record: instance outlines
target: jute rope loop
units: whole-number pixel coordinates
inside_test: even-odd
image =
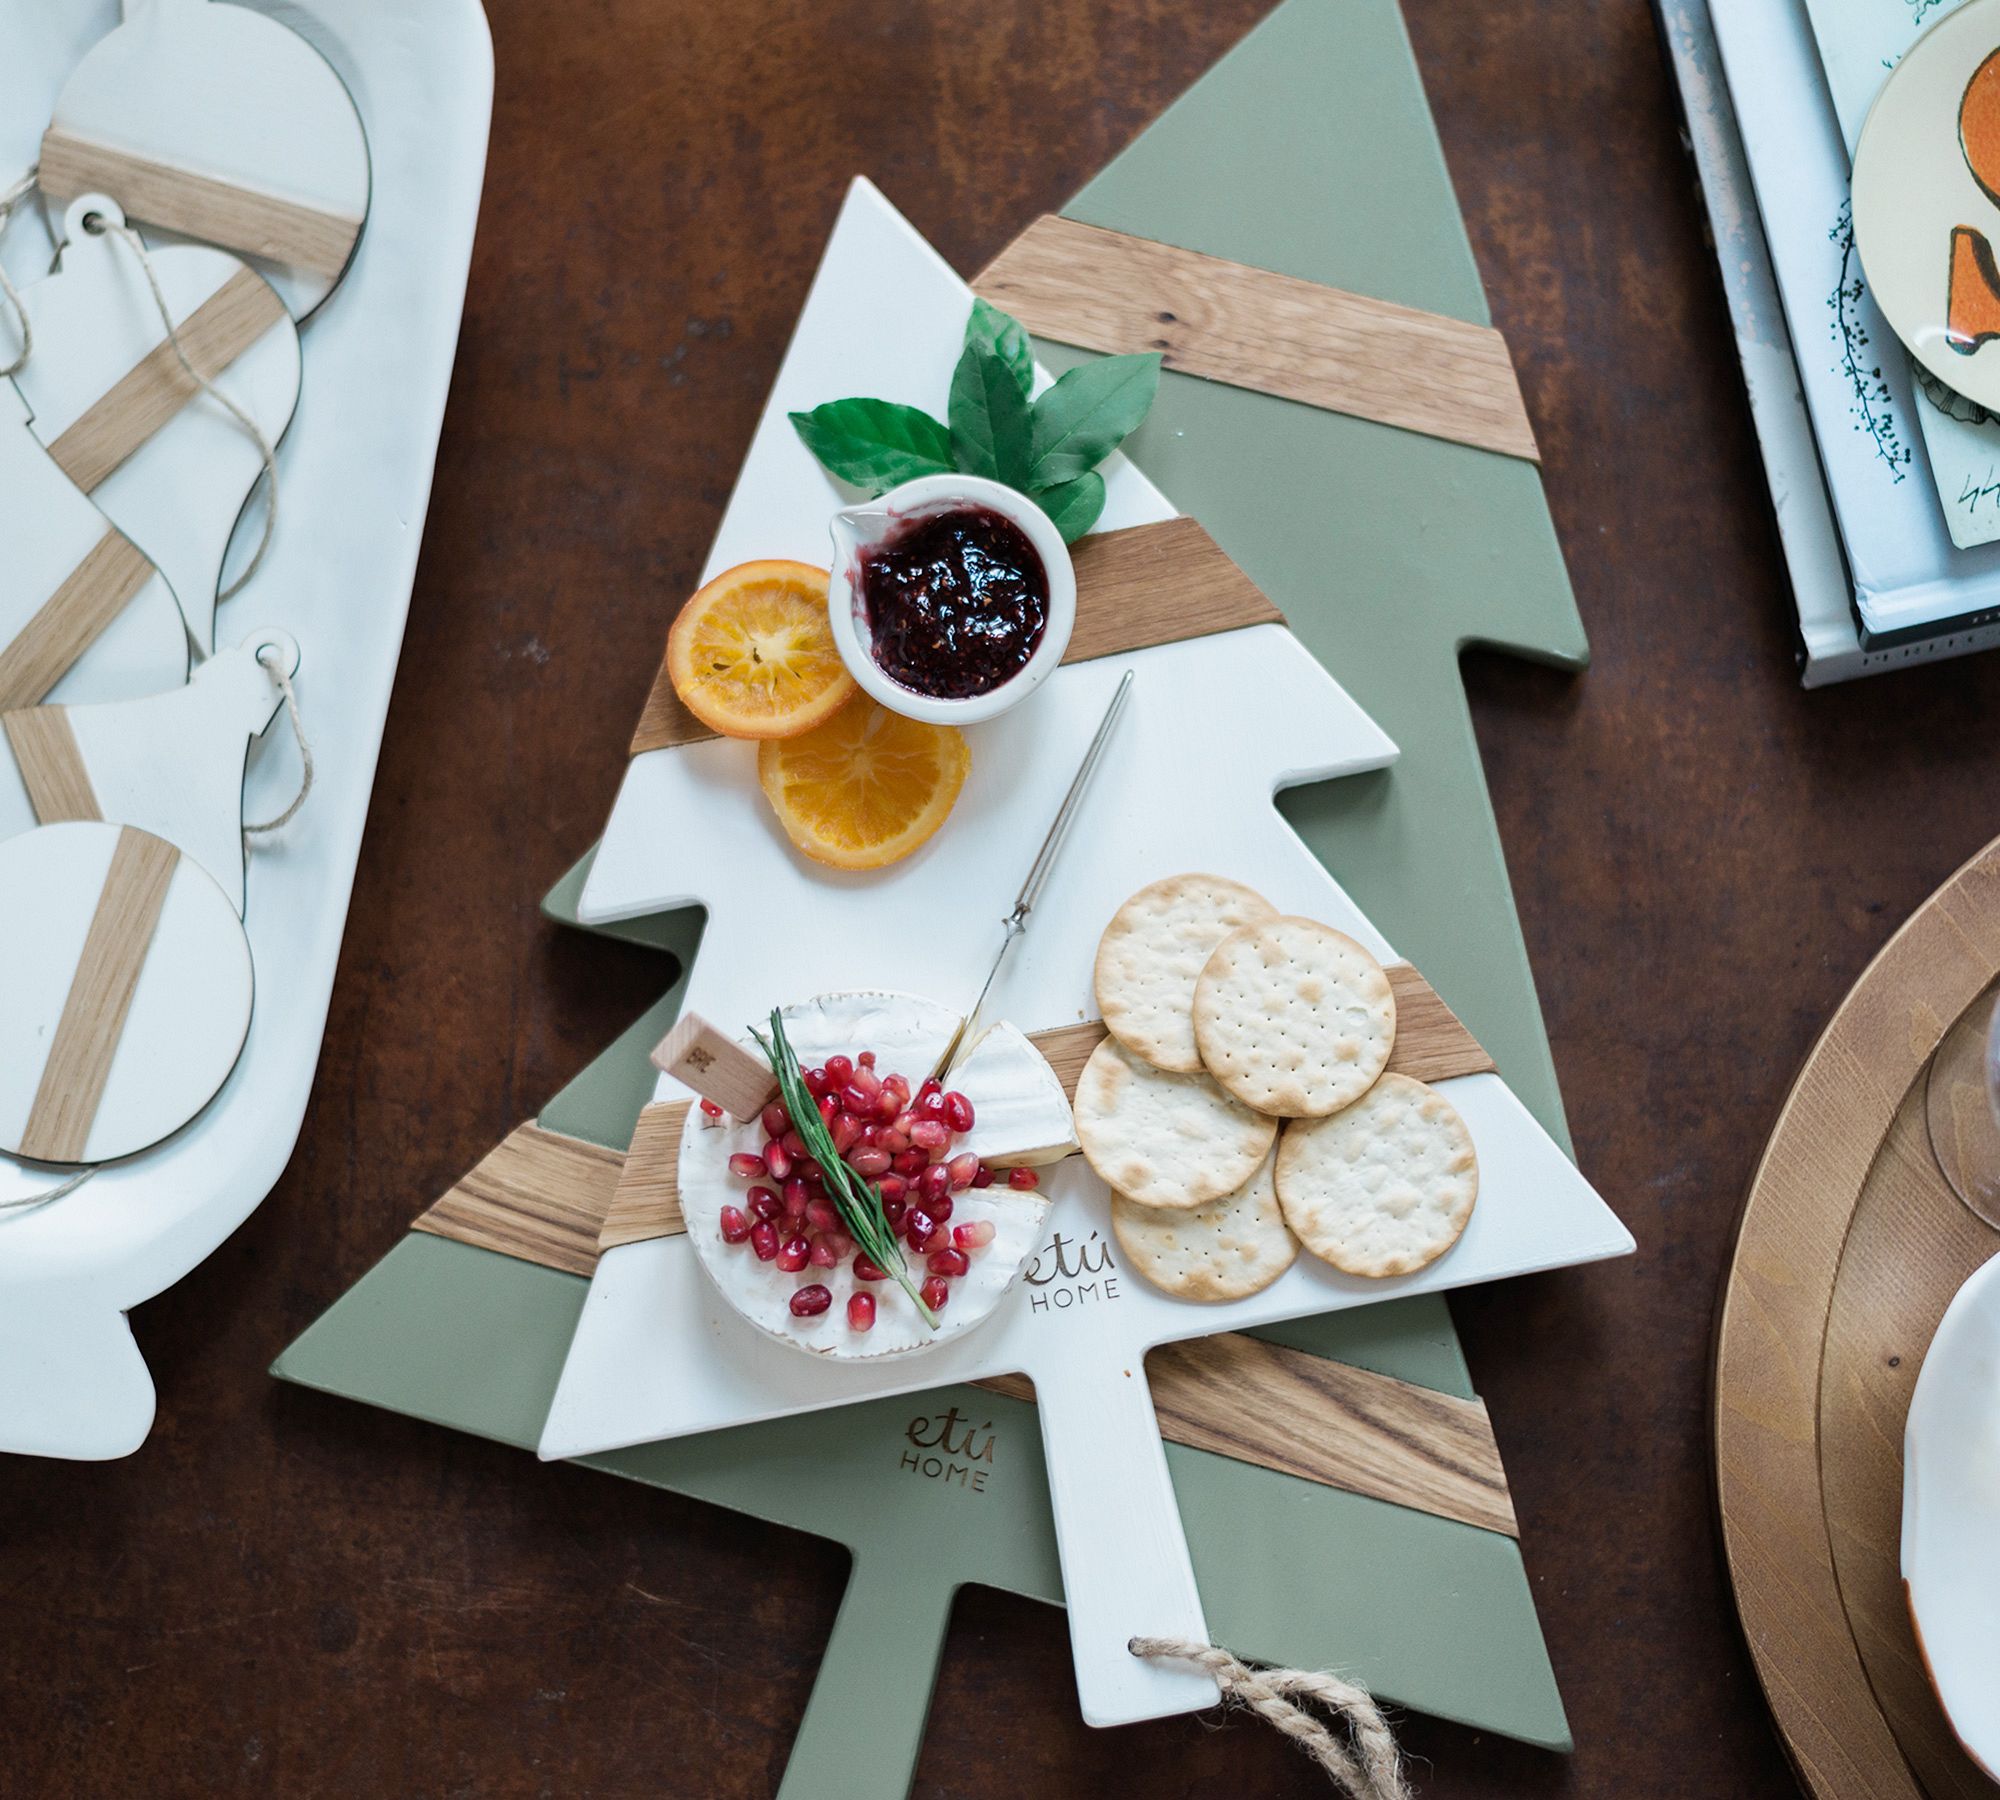
[[[136,258],[148,284],[170,344],[184,372],[197,388],[231,414],[255,442],[263,462],[262,475],[266,496],[262,530],[257,547],[236,579],[218,593],[217,600],[227,600],[241,590],[255,574],[272,542],[278,510],[278,480],[274,449],[254,419],[196,368],[188,356],[144,244],[136,229],[92,213],[84,221],[85,229],[99,235],[109,234],[123,242]]]
[[[15,359],[0,370],[0,379],[11,377],[25,366],[31,353],[33,340],[32,325],[23,305],[19,292],[4,266],[0,264],[0,288],[14,312],[20,336],[20,349]],[[0,232],[4,232],[14,210],[36,187],[38,164],[0,194]]]
[[[0,1202],[0,1222],[61,1200],[80,1188],[96,1171],[94,1166],[78,1169],[54,1187],[39,1193]],[[8,1160],[24,1167],[29,1166],[20,1159],[9,1155]]]
[[[265,822],[245,822],[244,837],[275,832],[291,821],[301,809],[313,787],[315,772],[313,753],[303,728],[300,711],[294,687],[281,662],[269,660],[276,653],[273,646],[266,645],[257,651],[257,660],[276,685],[283,698],[291,727],[301,755],[302,779],[299,791],[287,807],[272,819]]]
[[[1218,1647],[1189,1640],[1158,1637],[1133,1637],[1127,1648],[1138,1658],[1185,1661],[1200,1667],[1217,1682],[1225,1702],[1247,1707],[1303,1747],[1351,1800],[1412,1800],[1394,1735],[1367,1689],[1326,1672],[1294,1669],[1255,1669]],[[1314,1701],[1344,1723],[1353,1745],[1350,1750],[1321,1720],[1292,1702],[1294,1697]]]

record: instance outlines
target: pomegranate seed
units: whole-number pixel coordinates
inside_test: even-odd
[[[720,1119],[723,1113],[723,1108],[718,1104],[707,1098],[702,1098],[699,1103],[701,1112],[712,1119]]]
[[[949,1186],[952,1192],[963,1191],[971,1186],[981,1165],[975,1153],[965,1152],[953,1157],[948,1164]]]
[[[1008,1183],[1011,1188],[1024,1191],[1036,1189],[1039,1184],[1039,1175],[1035,1169],[1027,1167],[1016,1167],[1008,1171]]]
[[[944,1310],[949,1298],[949,1285],[943,1277],[932,1274],[922,1284],[920,1290],[924,1303],[933,1312]]]
[[[876,1118],[884,1124],[892,1123],[902,1108],[903,1102],[892,1088],[885,1085],[876,1098],[874,1109]]]
[[[804,1237],[796,1235],[785,1240],[778,1251],[776,1259],[778,1268],[785,1272],[796,1272],[804,1268],[810,1256],[810,1245]]]
[[[883,1088],[883,1080],[870,1067],[857,1067],[848,1087],[869,1096],[871,1103],[878,1098]]]
[[[828,1092],[828,1082],[824,1068],[807,1068],[803,1074],[803,1079],[810,1095],[817,1101]]]
[[[846,1112],[858,1115],[871,1113],[873,1108],[873,1096],[864,1091],[853,1081],[837,1091],[835,1097]]]
[[[760,1121],[767,1138],[781,1139],[791,1127],[791,1121],[782,1103],[774,1100],[764,1107],[760,1116]]]
[[[969,1267],[969,1260],[963,1252],[955,1248],[941,1248],[930,1253],[926,1265],[932,1274],[947,1277],[954,1277],[964,1275]]]
[[[761,1157],[750,1153],[738,1152],[731,1155],[728,1160],[729,1171],[732,1175],[745,1180],[763,1178],[768,1172]]]
[[[795,1176],[785,1182],[783,1189],[783,1210],[788,1219],[795,1221],[805,1217],[811,1197],[805,1181]]]
[[[951,1217],[956,1203],[948,1193],[926,1203],[926,1208],[937,1223],[941,1225]]]
[[[918,1176],[929,1164],[928,1153],[914,1146],[895,1154],[892,1165],[896,1173],[907,1178]]]
[[[920,1122],[933,1121],[944,1124],[945,1104],[942,1091],[921,1093],[914,1107]]]
[[[763,1153],[763,1160],[766,1170],[773,1178],[782,1181],[791,1173],[794,1159],[781,1140],[774,1140],[766,1144]]]
[[[854,1292],[847,1301],[847,1315],[851,1330],[866,1332],[875,1324],[876,1304],[874,1296],[865,1292]]]
[[[816,1186],[823,1186],[823,1172],[818,1163],[808,1156],[794,1159],[793,1172],[796,1177]]]
[[[917,1185],[922,1202],[927,1206],[947,1195],[950,1188],[950,1174],[949,1165],[940,1163],[931,1165],[924,1170]]]
[[[863,1125],[858,1142],[864,1147],[874,1148],[879,1147],[880,1125],[872,1120]]]
[[[752,1186],[746,1197],[747,1205],[753,1216],[759,1219],[773,1219],[782,1212],[782,1204],[777,1194],[770,1188],[763,1186]]]
[[[823,1123],[830,1128],[839,1110],[836,1094],[833,1090],[819,1098],[816,1104]]]
[[[951,1091],[944,1095],[944,1122],[953,1133],[962,1134],[972,1130],[975,1122],[975,1110],[968,1097],[959,1092]]]
[[[830,1290],[824,1284],[814,1283],[798,1288],[790,1298],[789,1307],[794,1317],[813,1317],[825,1313],[831,1305],[832,1297]]]
[[[839,1229],[840,1218],[833,1202],[823,1197],[815,1197],[808,1202],[805,1216],[814,1229],[823,1232]]]
[[[855,1251],[855,1240],[843,1230],[836,1229],[822,1233],[819,1243],[830,1250],[837,1262],[843,1261]]]
[[[995,1178],[995,1170],[982,1162],[979,1167],[974,1177],[972,1185],[975,1189],[982,1189],[992,1185]]]
[[[856,1278],[863,1281],[876,1282],[886,1279],[886,1273],[864,1253],[857,1253],[854,1260],[853,1267]]]
[[[806,1147],[803,1137],[796,1129],[787,1129],[782,1140],[784,1147],[788,1154],[796,1160],[806,1154]]]
[[[882,1204],[884,1216],[892,1230],[899,1229],[906,1215],[908,1209],[906,1200],[900,1197],[891,1199],[884,1197]]]
[[[719,1220],[721,1234],[725,1242],[734,1244],[746,1241],[750,1235],[751,1227],[748,1217],[742,1210],[734,1206],[725,1206],[720,1209]]]
[[[935,1076],[926,1079],[918,1091],[919,1102],[927,1097],[942,1095],[942,1083]]]
[[[953,1244],[961,1251],[970,1251],[982,1248],[994,1240],[996,1228],[991,1220],[977,1220],[955,1226],[952,1231]]]
[[[947,1147],[950,1135],[948,1129],[940,1119],[925,1116],[909,1132],[912,1146],[927,1151],[940,1151]]]
[[[824,1067],[829,1091],[835,1091],[842,1087],[851,1079],[855,1066],[851,1058],[837,1054],[828,1058]]]
[[[884,1079],[884,1090],[895,1094],[900,1105],[907,1105],[912,1094],[908,1079],[899,1073],[893,1073]]]
[[[874,1185],[879,1195],[885,1204],[893,1200],[902,1200],[907,1192],[907,1182],[904,1177],[892,1173],[883,1175]]]
[[[892,1125],[876,1132],[874,1140],[876,1146],[889,1152],[893,1155],[897,1155],[911,1148],[910,1140],[906,1132]]]
[[[808,1260],[812,1267],[831,1269],[839,1265],[841,1258],[835,1254],[826,1241],[822,1239],[813,1242],[810,1247]]]
[[[921,1254],[932,1248],[938,1237],[941,1229],[930,1214],[921,1208],[912,1208],[906,1215],[903,1225],[905,1238],[912,1248]]]
[[[891,1122],[893,1130],[906,1136],[918,1121],[918,1116],[914,1109],[906,1105]]]
[[[857,1065],[862,1068],[872,1070],[876,1067],[877,1058],[876,1053],[871,1050],[866,1050],[859,1053],[856,1059]]]
[[[831,1127],[831,1136],[836,1151],[845,1155],[861,1137],[863,1128],[861,1123],[852,1113],[842,1112],[836,1118]]]
[[[769,1219],[761,1219],[751,1228],[750,1243],[758,1259],[767,1262],[772,1260],[779,1254],[780,1242],[776,1226]]]
[[[857,1150],[849,1160],[854,1170],[865,1178],[885,1175],[890,1171],[893,1161],[889,1153],[879,1148]]]

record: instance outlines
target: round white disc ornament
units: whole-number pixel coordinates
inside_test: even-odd
[[[248,939],[232,904],[211,876],[165,841],[132,827],[89,821],[47,825],[0,844],[0,1121],[0,1152],[56,1163],[101,1163],[145,1149],[189,1122],[219,1091],[241,1052],[251,1018],[253,979]]]
[[[1984,407],[2000,411],[2000,0],[1971,0],[1923,34],[1888,77],[1869,112],[1856,150],[1852,188],[1855,240],[1868,286],[1888,323],[1919,363],[1949,388]]]

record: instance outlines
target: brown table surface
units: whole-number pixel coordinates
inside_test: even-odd
[[[958,268],[972,268],[1076,189],[1265,11],[1265,0],[1050,5],[491,0],[498,69],[491,168],[426,542],[317,1085],[295,1159],[271,1198],[216,1256],[134,1317],[162,1402],[144,1450],[109,1467],[0,1460],[0,1794],[768,1794],[778,1776],[845,1578],[842,1553],[723,1511],[273,1383],[267,1362],[393,1243],[411,1214],[610,1040],[655,992],[652,957],[541,923],[535,897],[600,830],[669,615],[697,571],[848,175],[868,170]],[[1424,1794],[1772,1795],[1790,1784],[1721,1577],[1705,1433],[1710,1320],[1738,1202],[1787,1084],[1823,1020],[1895,923],[2000,826],[2000,657],[1986,655],[1807,695],[1797,685],[1769,504],[1651,13],[1643,0],[1406,0],[1409,22],[1497,318],[1514,346],[1596,663],[1580,679],[1485,655],[1465,667],[1581,1162],[1640,1238],[1636,1260],[1459,1295],[1453,1305],[1512,1474],[1528,1566],[1579,1748],[1569,1760],[1413,1716],[1402,1727]],[[1300,1755],[1263,1727],[1175,1721],[1098,1734],[1079,1723],[1058,1611],[973,1589],[956,1612],[916,1790],[920,1795],[1324,1793]]]

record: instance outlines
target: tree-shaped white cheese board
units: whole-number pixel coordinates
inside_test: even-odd
[[[830,870],[797,854],[759,799],[754,757],[730,741],[684,742],[633,757],[579,909],[599,923],[699,903],[709,916],[685,1005],[733,1034],[815,994],[892,989],[969,1009],[1011,902],[1124,673],[1133,672],[1131,694],[1020,944],[979,1014],[1039,1033],[1094,1019],[1092,963],[1104,925],[1134,888],[1184,870],[1215,870],[1262,893],[1279,911],[1324,920],[1391,965],[1394,953],[1274,810],[1280,788],[1389,765],[1395,747],[1279,623],[1256,623],[1062,665],[1026,704],[969,732],[973,763],[956,809],[937,836],[908,860],[866,875]],[[1477,1145],[1480,1199],[1456,1246],[1415,1274],[1382,1280],[1343,1274],[1308,1255],[1251,1298],[1201,1305],[1154,1290],[1120,1263],[1106,1186],[1076,1157],[1042,1172],[1049,1208],[1027,1271],[981,1323],[915,1355],[875,1360],[805,1356],[756,1329],[721,1298],[688,1234],[613,1245],[607,1237],[539,1448],[545,1458],[567,1457],[969,1379],[1026,1372],[1039,1398],[1083,1715],[1100,1726],[1198,1709],[1215,1700],[1208,1678],[1140,1661],[1126,1648],[1135,1635],[1207,1639],[1142,1367],[1148,1348],[1170,1341],[1628,1253],[1633,1239],[1494,1073],[1438,1082]],[[935,408],[952,376],[971,300],[967,288],[870,185],[851,190],[711,552],[706,576],[755,557],[826,563],[828,516],[849,500],[800,443],[787,415],[851,393]],[[1174,509],[1130,462],[1106,464],[1105,532],[1174,518]]]

